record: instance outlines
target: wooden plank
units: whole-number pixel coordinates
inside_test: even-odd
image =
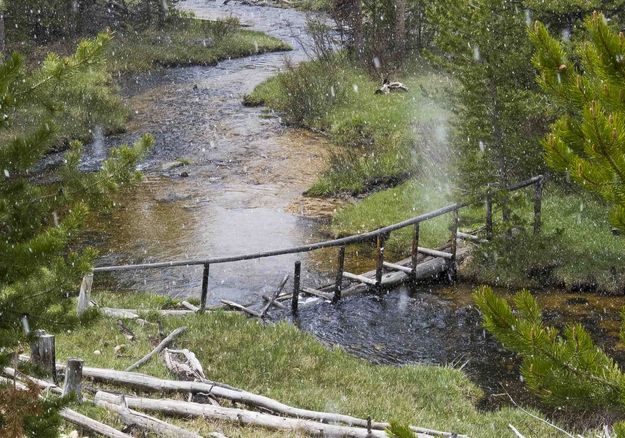
[[[287,309],[288,307],[283,304],[279,301],[278,300],[282,299],[286,299],[290,298],[290,294],[286,294],[288,295],[279,295],[272,303],[272,305],[281,309]],[[262,299],[265,301],[269,301],[273,298],[271,297],[266,295],[262,295]]]
[[[386,262],[384,262],[384,267],[385,267],[392,270],[401,271],[406,273],[411,274],[413,273],[413,269],[409,267],[397,264]]]
[[[261,316],[262,315],[258,312],[254,310],[248,308],[238,303],[231,301],[222,299],[221,302],[226,305],[234,309],[242,311],[252,316],[260,318]]]
[[[288,280],[289,276],[290,275],[286,275],[283,279],[279,286],[274,293],[267,303],[262,309],[260,313],[261,317],[264,317],[266,313],[280,294],[282,291]]]
[[[300,286],[300,291],[305,293],[311,295],[321,298],[325,300],[332,300],[333,296],[332,295],[312,288],[304,286]]]
[[[452,259],[452,254],[447,252],[441,251],[436,250],[422,247],[418,247],[418,252],[424,254],[434,257],[448,259]]]
[[[373,279],[359,275],[353,274],[345,271],[344,273],[343,271],[343,277],[352,280],[360,282],[368,285],[375,286],[377,282]]]
[[[482,239],[477,236],[471,234],[458,231],[457,236],[459,238],[464,240],[471,241],[478,243],[484,243],[489,242],[485,239]]]

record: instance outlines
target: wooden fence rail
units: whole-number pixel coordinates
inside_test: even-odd
[[[493,236],[493,211],[494,193],[490,187],[486,193],[466,202],[452,204],[370,232],[290,248],[246,254],[197,260],[183,260],[164,262],[95,267],[94,273],[195,266],[203,266],[200,312],[205,310],[206,306],[210,265],[243,261],[292,254],[299,254],[326,248],[339,247],[336,279],[334,287],[334,302],[340,299],[343,280],[347,279],[359,281],[369,284],[379,290],[382,283],[383,269],[386,268],[404,271],[415,276],[419,253],[448,259],[450,277],[454,279],[456,272],[457,239],[470,237],[477,240],[474,236],[459,232],[459,209],[485,202],[486,216],[485,220],[486,238],[490,240]],[[419,247],[420,223],[442,216],[452,213],[451,240],[450,253]],[[376,261],[375,280],[344,272],[345,249],[348,244],[374,243],[376,248]],[[384,245],[391,232],[412,226],[413,230],[411,258],[412,262],[410,268],[393,264],[384,261]],[[508,192],[516,191],[534,185],[534,214],[533,229],[536,234],[541,230],[541,209],[544,178],[541,174],[529,179],[509,186],[501,190]],[[300,264],[296,265],[295,281],[299,280]],[[295,312],[297,308],[296,293],[294,293],[292,307]]]

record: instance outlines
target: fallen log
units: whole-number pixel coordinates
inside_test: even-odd
[[[147,309],[143,310],[133,309],[125,309],[115,308],[103,307],[99,309],[107,316],[116,318],[129,319],[138,319],[141,312],[149,311]],[[191,310],[179,309],[155,309],[150,311],[156,312],[162,316],[183,316],[195,313]]]
[[[11,378],[23,381],[27,381],[34,384],[39,387],[45,390],[47,389],[56,394],[61,395],[63,391],[62,388],[53,383],[43,380],[32,377],[18,371],[13,368],[5,367],[1,370],[3,374]]]
[[[193,416],[217,420],[281,430],[302,431],[314,436],[335,436],[359,438],[387,438],[385,431],[376,430],[369,432],[366,428],[335,425],[308,420],[283,417],[240,409],[223,407],[166,399],[153,399],[134,397],[124,397],[129,408],[161,412],[178,415]],[[96,405],[103,402],[114,403],[119,403],[120,398],[112,393],[98,392],[95,396]],[[419,435],[424,438],[430,435]]]
[[[114,428],[70,409],[66,408],[60,411],[60,416],[67,421],[106,437],[111,438],[133,438],[133,437]]]
[[[149,361],[152,357],[158,353],[171,343],[177,336],[186,331],[186,327],[185,326],[178,328],[171,333],[162,341],[152,351],[135,363],[128,367],[125,371],[131,371],[141,366],[145,363]]]
[[[143,389],[163,392],[167,391],[176,392],[207,393],[214,397],[221,398],[247,405],[251,407],[262,408],[282,415],[331,423],[345,424],[350,426],[367,427],[368,420],[341,414],[314,411],[290,406],[273,399],[264,396],[251,393],[243,390],[233,389],[227,385],[217,382],[200,382],[165,380],[143,374],[96,368],[84,367],[83,372],[83,377],[87,377],[97,380],[123,385],[129,385]],[[444,437],[452,437],[453,433],[435,431],[419,427],[412,427],[415,432],[431,433]],[[383,430],[390,426],[387,422],[371,422],[371,428],[378,430]],[[462,435],[454,435],[458,438],[467,438]]]
[[[135,426],[155,433],[159,436],[174,438],[202,438],[202,436],[196,433],[168,423],[151,416],[135,411],[117,403],[112,403],[102,400],[96,400],[96,406],[102,407],[116,414],[121,419],[123,423],[129,426]]]

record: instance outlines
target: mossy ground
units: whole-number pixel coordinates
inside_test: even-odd
[[[558,435],[553,429],[517,409],[505,409],[495,412],[480,412],[475,405],[482,393],[460,370],[448,367],[413,365],[399,367],[375,365],[349,355],[340,348],[328,348],[317,341],[312,335],[302,332],[289,323],[267,324],[233,313],[218,311],[200,315],[162,318],[164,329],[168,332],[180,326],[187,326],[188,330],[176,342],[176,347],[187,348],[195,352],[209,378],[306,408],[344,413],[362,417],[372,416],[376,420],[395,420],[431,428],[461,432],[474,437],[498,437],[507,435],[509,422],[531,436],[549,437]],[[86,366],[123,369],[151,350],[157,333],[157,326],[139,324],[131,321],[126,324],[137,334],[135,341],[127,341],[112,318],[100,317],[89,324],[57,336],[57,358],[62,361],[70,357],[82,357]],[[199,432],[220,429],[230,437],[261,437],[294,436],[289,433],[196,420],[178,419],[177,423]],[[120,307],[138,307],[146,309],[146,316],[152,320],[156,317],[147,310],[170,305],[169,299],[146,294],[137,294],[130,297],[118,294],[104,293],[93,295],[97,302]],[[138,371],[165,378],[171,378],[161,359],[156,357]],[[118,424],[105,411],[84,405],[79,410],[86,411],[111,424]],[[118,356],[113,349],[122,344],[127,345]]]

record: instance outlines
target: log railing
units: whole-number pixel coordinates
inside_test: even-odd
[[[343,278],[349,278],[364,282],[377,288],[381,286],[383,270],[384,266],[410,271],[414,277],[419,253],[430,255],[434,257],[442,257],[448,260],[451,275],[455,275],[459,216],[459,210],[485,201],[486,205],[485,227],[487,240],[493,237],[493,213],[494,191],[489,191],[466,202],[452,204],[370,232],[289,248],[231,256],[189,260],[95,267],[93,273],[151,269],[160,269],[174,267],[203,266],[201,298],[201,312],[206,308],[209,272],[210,265],[243,261],[292,254],[299,254],[327,248],[339,247],[337,272],[334,290],[334,302],[340,298]],[[452,213],[451,248],[450,253],[419,247],[419,225],[423,222]],[[344,272],[345,249],[348,244],[375,243],[376,251],[376,261],[375,280]],[[412,249],[411,253],[412,263],[410,268],[384,262],[384,245],[391,232],[413,226]],[[540,232],[541,222],[542,189],[544,184],[544,177],[540,175],[509,186],[502,190],[512,192],[534,185],[534,214],[533,229],[536,234]],[[294,293],[292,308],[297,310],[297,293]],[[296,280],[299,279],[300,266],[296,266]]]

